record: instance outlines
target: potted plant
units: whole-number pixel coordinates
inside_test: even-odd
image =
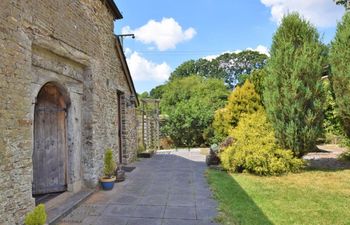
[[[104,171],[104,176],[100,178],[100,182],[103,189],[104,190],[109,190],[113,189],[116,178],[115,175],[116,163],[114,159],[113,158],[113,154],[112,149],[108,149],[105,151],[104,158],[104,168],[103,173]]]

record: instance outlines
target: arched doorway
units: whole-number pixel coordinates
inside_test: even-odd
[[[67,190],[67,112],[67,108],[69,104],[69,100],[64,89],[53,83],[46,83],[41,89],[38,94],[34,114],[34,140],[33,163],[33,195],[59,192]]]

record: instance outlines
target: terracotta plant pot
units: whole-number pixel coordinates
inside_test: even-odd
[[[106,177],[104,177],[100,178],[100,182],[103,189],[104,190],[111,190],[113,189],[116,178],[115,176],[110,177],[112,178]]]

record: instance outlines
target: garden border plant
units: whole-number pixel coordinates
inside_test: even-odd
[[[349,62],[350,58],[350,41],[349,37],[350,33],[350,13],[346,13],[343,18],[342,22],[338,23],[335,39],[331,42],[331,46],[329,54],[329,59],[331,66],[331,81],[335,97],[337,112],[341,120],[343,128],[348,138],[350,138],[350,66]]]
[[[301,159],[295,158],[292,151],[290,150],[283,149],[277,145],[272,126],[268,121],[266,114],[263,110],[258,111],[258,112],[244,116],[240,120],[237,127],[232,130],[230,136],[234,138],[234,142],[226,148],[220,153],[220,157],[223,167],[230,172],[247,172],[259,175],[279,175],[291,172],[299,172],[303,167],[305,162]]]
[[[317,29],[307,21],[303,19],[297,13],[293,13],[284,17],[273,38],[273,43],[270,52],[271,56],[266,67],[267,74],[264,80],[264,104],[269,118],[275,131],[276,138],[281,147],[293,150],[294,154],[300,157],[307,152],[316,148],[316,140],[321,135],[323,116],[324,92],[321,78],[323,74],[325,63],[326,47],[321,43]]]

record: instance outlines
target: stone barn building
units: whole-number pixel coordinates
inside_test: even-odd
[[[115,157],[119,163],[126,163],[133,159],[137,150],[135,106],[139,103],[119,39],[113,34],[114,20],[123,18],[113,0],[0,0],[0,163],[0,224],[20,224],[27,212],[35,206],[33,195],[62,191],[76,192],[86,187],[95,187],[102,172],[104,150],[111,147],[115,152]]]

